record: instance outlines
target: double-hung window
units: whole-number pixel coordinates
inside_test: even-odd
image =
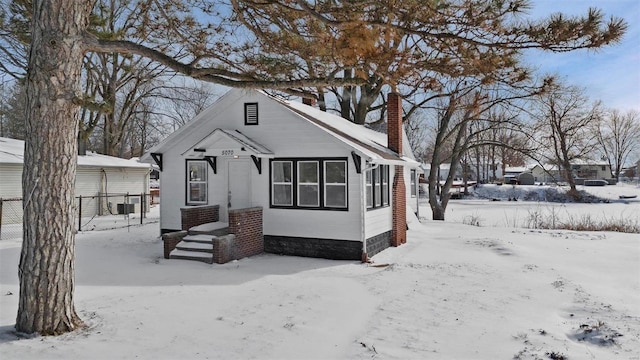
[[[187,160],[187,205],[203,205],[208,203],[207,199],[207,162],[203,160]]]
[[[379,165],[377,168],[367,171],[366,175],[366,200],[367,208],[370,209],[384,207],[389,205],[389,165]]]
[[[300,159],[275,159],[271,161],[271,207],[282,208],[333,210],[338,209],[346,210],[348,206],[347,171],[347,159],[340,159],[298,158]]]
[[[367,208],[373,208],[373,172],[371,169],[370,171],[366,171],[366,202]]]
[[[292,175],[293,171],[292,167],[293,161],[273,161],[271,170],[272,176],[272,205],[281,206],[293,206],[293,179]]]
[[[416,180],[417,175],[415,169],[412,169],[410,173],[411,178],[410,182],[411,190],[411,197],[416,197],[416,189],[417,191]]]
[[[298,206],[303,207],[318,207],[320,199],[319,196],[320,192],[319,179],[319,170],[318,161],[298,161],[297,164],[298,168],[297,169],[298,180],[297,184],[298,190]]]
[[[347,208],[347,185],[346,168],[347,164],[346,161],[324,161],[324,203],[326,207]]]

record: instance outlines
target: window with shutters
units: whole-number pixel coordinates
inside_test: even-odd
[[[245,125],[258,125],[258,103],[246,103],[244,104],[245,108]]]

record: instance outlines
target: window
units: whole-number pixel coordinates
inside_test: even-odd
[[[207,204],[207,162],[203,160],[187,160],[187,205],[200,205]]]
[[[276,159],[271,161],[271,206],[301,209],[341,209],[346,210],[348,206],[347,195],[347,161],[343,159]]]
[[[366,174],[366,202],[367,208],[373,208],[373,184],[372,180],[373,176],[373,171],[367,171]]]
[[[379,170],[381,174],[381,184],[382,202],[381,206],[388,206],[389,204],[389,166],[380,166]]]
[[[601,166],[601,171],[606,171],[606,166]]]
[[[367,208],[370,209],[388,206],[389,204],[389,165],[379,165],[377,168],[367,171],[366,176],[366,200]]]
[[[283,206],[293,206],[293,193],[292,170],[292,161],[272,161],[272,205]]]
[[[244,104],[245,108],[245,125],[258,125],[258,103],[246,103]]]
[[[346,167],[347,165],[345,161],[326,161],[324,170],[325,177],[324,190],[325,197],[324,198],[325,206],[330,207],[347,208],[347,186]]]
[[[319,206],[319,176],[318,161],[297,161],[298,169],[297,168],[298,179],[298,206],[317,207]]]
[[[410,183],[411,189],[411,197],[416,197],[416,170],[412,169],[411,172],[411,179]]]

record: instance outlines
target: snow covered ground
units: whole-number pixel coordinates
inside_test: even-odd
[[[388,249],[373,258],[374,264],[281,256],[266,254],[222,265],[163,259],[157,224],[101,231],[84,232],[77,235],[76,307],[89,328],[62,336],[25,338],[13,333],[18,297],[17,267],[21,240],[0,240],[0,359],[9,359],[353,359],[640,359],[640,234],[526,229],[500,223],[505,211],[527,213],[526,206],[550,206],[542,203],[472,200],[468,206],[466,201],[451,201],[448,219],[455,219],[458,212],[477,212],[487,223],[479,227],[453,222],[424,221],[408,232],[408,244]],[[639,212],[640,202],[614,202],[618,195],[610,193],[611,204],[564,204],[572,211],[612,214],[620,206],[622,217]],[[592,191],[640,192],[637,188],[604,187]]]
[[[583,190],[596,197],[602,199],[602,203],[592,203],[550,202],[544,201],[545,196],[560,198],[565,189],[546,186],[519,186],[505,185],[499,186],[488,184],[474,190],[474,197],[461,200],[451,200],[447,206],[446,221],[486,226],[499,227],[527,227],[538,219],[554,220],[560,222],[576,222],[586,219],[595,222],[602,222],[623,220],[640,228],[640,186],[626,184],[619,184],[614,186],[592,187],[578,186],[578,190]],[[620,199],[620,196],[638,196],[631,199]],[[430,216],[431,212],[427,209],[421,216]],[[424,199],[424,206],[429,206]],[[518,201],[508,201],[514,198]]]

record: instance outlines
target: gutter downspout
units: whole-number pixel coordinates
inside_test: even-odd
[[[363,196],[361,202],[361,237],[363,246],[362,249],[362,263],[368,262],[369,259],[366,251],[367,245],[367,241],[365,231],[365,225],[366,203],[366,173],[374,169],[378,168],[379,164],[377,163],[372,165],[361,170],[362,183],[361,181]],[[372,159],[368,159],[365,164],[371,160]]]

